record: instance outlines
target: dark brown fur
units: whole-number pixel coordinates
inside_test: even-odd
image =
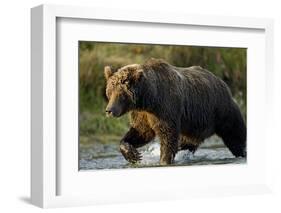
[[[215,133],[221,137],[225,144],[236,157],[246,155],[246,127],[238,106],[233,100],[230,92],[226,84],[210,72],[200,67],[196,66],[185,68],[181,68],[173,66],[162,60],[155,59],[151,59],[142,65],[129,65],[114,71],[109,67],[105,67],[105,76],[107,80],[107,85],[106,92],[109,102],[106,110],[107,114],[118,117],[130,111],[131,127],[121,141],[120,146],[120,150],[125,158],[130,162],[136,162],[140,160],[141,156],[137,149],[153,140],[155,136],[159,136],[161,145],[160,153],[160,163],[165,165],[172,163],[178,150],[185,149],[195,152],[200,143]]]

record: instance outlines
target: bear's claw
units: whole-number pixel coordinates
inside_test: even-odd
[[[130,144],[125,142],[122,142],[120,145],[120,150],[125,159],[129,162],[134,164],[140,161],[141,161],[142,157],[141,155],[137,150],[137,149]]]

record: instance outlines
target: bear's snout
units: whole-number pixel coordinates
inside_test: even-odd
[[[106,115],[109,116],[113,116],[113,112],[112,107],[107,107],[105,111],[106,111]]]
[[[112,114],[112,113],[111,109],[106,109],[105,111],[107,116],[113,115]]]
[[[115,117],[119,117],[120,115],[120,114],[116,108],[117,107],[107,107],[105,111],[106,111],[106,114],[109,118],[111,116]]]

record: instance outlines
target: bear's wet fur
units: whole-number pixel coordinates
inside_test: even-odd
[[[106,92],[109,102],[105,112],[110,116],[118,117],[128,112],[130,113],[130,128],[120,142],[120,150],[127,161],[134,163],[141,160],[141,155],[136,149],[148,143],[158,136],[160,140],[160,164],[165,165],[173,163],[174,158],[178,150],[187,149],[194,152],[203,141],[214,134],[220,136],[233,155],[237,157],[246,157],[246,126],[239,108],[233,99],[230,91],[227,85],[220,79],[210,72],[198,66],[183,68],[173,66],[161,59],[155,59],[151,58],[143,64],[136,64],[128,65],[116,70],[106,65],[104,72],[107,84],[106,88]]]

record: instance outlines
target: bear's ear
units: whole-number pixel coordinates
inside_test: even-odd
[[[106,81],[107,80],[112,76],[114,72],[112,68],[109,66],[105,66],[104,69],[104,73]]]

